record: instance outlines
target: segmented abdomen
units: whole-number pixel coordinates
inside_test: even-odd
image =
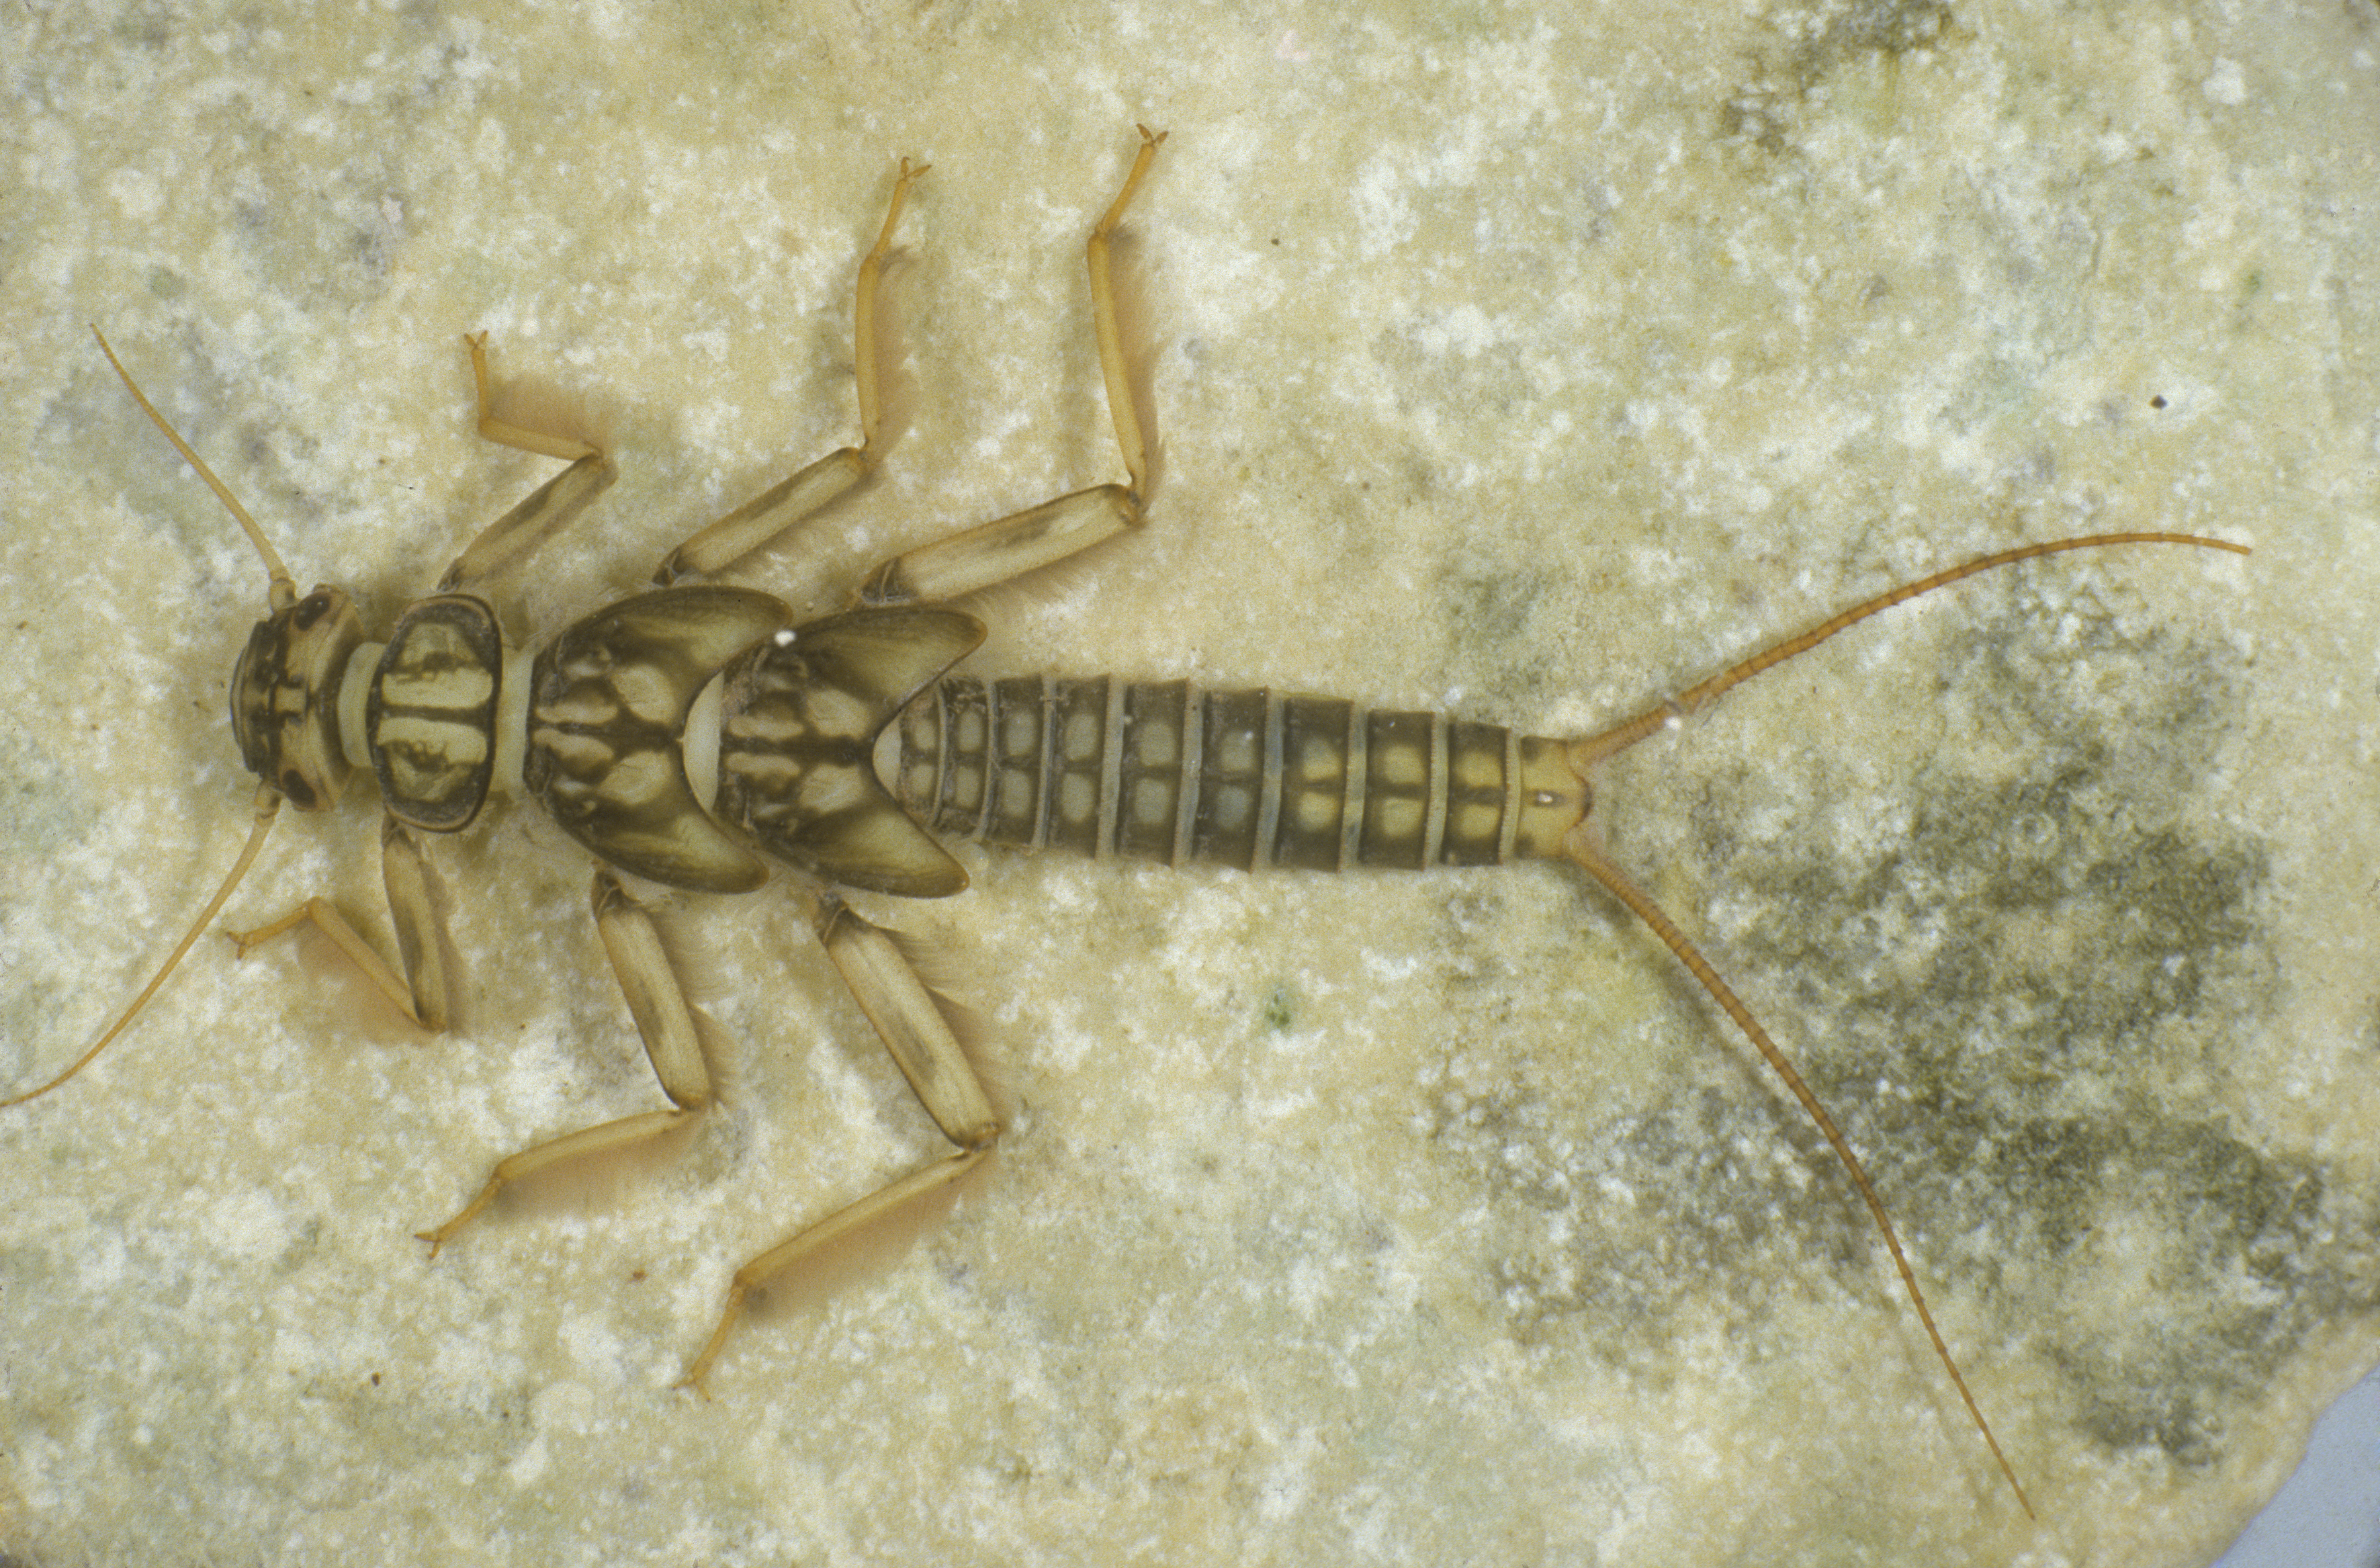
[[[1249,690],[1203,690],[1192,684],[1027,677],[992,681],[953,675],[924,691],[903,713],[895,780],[904,803],[941,832],[1013,847],[1065,847],[1094,856],[1324,869],[1495,864],[1518,855],[1549,855],[1585,810],[1585,788],[1561,760],[1560,743],[1427,712],[1368,712],[1345,699]]]

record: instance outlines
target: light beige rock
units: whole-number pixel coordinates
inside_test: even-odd
[[[821,610],[887,553],[1114,473],[1078,249],[1147,121],[1172,133],[1123,243],[1129,325],[1160,444],[1148,529],[990,602],[978,665],[1319,689],[1576,735],[1890,583],[2010,542],[2109,529],[2198,529],[2254,543],[2253,560],[2150,548],[2024,566],[1863,628],[1610,766],[1598,805],[1609,845],[1703,941],[1867,1151],[1949,1335],[2044,1513],[2022,1520],[1945,1384],[1840,1173],[1692,984],[1614,905],[1559,868],[1335,880],[966,857],[976,889],[931,907],[855,900],[914,938],[954,997],[1013,1131],[943,1219],[755,1315],[713,1372],[713,1404],[669,1392],[739,1260],[941,1147],[787,899],[689,900],[674,914],[723,1102],[697,1136],[616,1171],[510,1197],[432,1264],[410,1237],[527,1142],[661,1104],[587,916],[585,856],[520,807],[436,849],[471,991],[451,1037],[414,1038],[315,943],[233,958],[209,940],[112,1053],[50,1100],[0,1113],[0,1550],[29,1562],[2180,1563],[2209,1560],[2285,1474],[2314,1413],[2375,1355],[2374,811],[2380,40],[2368,5],[2229,20],[2209,7],[1862,6],[1264,14],[1121,4],[1092,15],[998,7],[611,8],[16,13],[0,387],[6,550],[0,566],[0,1083],[25,1085],[71,1061],[204,902],[248,823],[224,687],[263,589],[248,547],[116,385],[84,328],[92,320],[310,581],[345,583],[379,626],[553,465],[477,439],[462,333],[486,328],[514,416],[576,424],[618,459],[620,483],[499,597],[518,637],[633,587],[673,543],[854,432],[846,310],[900,154],[928,160],[887,295],[905,423],[882,478],[740,577]],[[319,892],[382,937],[368,787],[339,818],[286,822],[229,917],[250,925]]]

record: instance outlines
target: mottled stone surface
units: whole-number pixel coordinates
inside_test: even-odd
[[[990,602],[981,667],[1268,683],[1579,735],[1888,584],[2005,544],[2100,529],[2193,529],[2254,543],[2254,559],[2147,547],[2021,567],[1871,624],[1608,767],[1598,798],[1608,845],[1699,936],[1868,1153],[1951,1339],[2044,1513],[2022,1520],[1947,1386],[1840,1172],[1713,1007],[1616,906],[1557,867],[1403,877],[1192,874],[965,853],[976,889],[934,906],[865,906],[917,938],[1012,1120],[1002,1156],[941,1214],[773,1301],[720,1362],[712,1404],[668,1392],[741,1258],[934,1152],[934,1136],[784,897],[684,901],[671,925],[708,1017],[720,1112],[663,1151],[521,1193],[431,1264],[412,1239],[523,1143],[660,1103],[587,918],[585,856],[519,807],[439,848],[472,992],[451,1037],[415,1039],[316,941],[234,958],[211,936],[118,1048],[55,1097],[0,1113],[0,1550],[18,1562],[2181,1563],[2210,1559],[2286,1471],[2315,1410],[2372,1360],[2380,1317],[2374,519],[2380,499],[2380,26],[2371,6],[1926,4],[1376,13],[1125,5],[1056,22],[1007,7],[78,7],[7,18],[9,199],[0,208],[0,1082],[23,1086],[71,1061],[202,905],[246,832],[225,687],[263,584],[250,551],[118,387],[83,327],[94,320],[309,581],[345,583],[381,626],[552,464],[477,440],[460,333],[488,329],[513,410],[595,434],[623,469],[601,510],[497,594],[522,638],[636,585],[680,538],[852,432],[848,295],[901,153],[929,160],[888,298],[903,431],[881,480],[737,577],[821,610],[888,552],[1114,473],[1077,251],[1146,119],[1172,132],[1126,242],[1127,332],[1162,450],[1148,531]],[[325,892],[383,941],[368,784],[335,819],[288,821],[228,915],[244,925]]]

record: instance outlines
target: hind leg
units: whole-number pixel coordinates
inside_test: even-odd
[[[1110,270],[1111,239],[1163,140],[1163,133],[1139,127],[1143,140],[1122,189],[1091,234],[1086,250],[1101,371],[1128,483],[1094,486],[929,543],[882,563],[866,578],[859,598],[870,605],[952,600],[1014,578],[1102,542],[1141,522],[1143,492],[1147,481],[1147,441],[1123,357]]]
[[[751,1258],[735,1272],[719,1324],[676,1386],[700,1389],[735,1328],[751,1291],[833,1241],[923,1195],[941,1189],[961,1177],[990,1152],[1002,1128],[984,1089],[931,996],[886,931],[861,918],[831,893],[820,897],[816,917],[820,940],[843,978],[923,1105],[955,1150],[841,1209]]]

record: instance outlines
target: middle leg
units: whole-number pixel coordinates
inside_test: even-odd
[[[869,472],[880,456],[881,409],[880,350],[875,314],[879,281],[907,193],[931,165],[912,166],[905,157],[880,235],[861,264],[856,293],[854,322],[854,368],[861,428],[860,444],[840,448],[815,461],[691,537],[663,558],[654,575],[654,582],[667,587],[689,576],[714,574],[771,541],[846,492]]]
[[[447,1222],[416,1236],[431,1244],[431,1258],[457,1233],[485,1210],[505,1185],[546,1168],[579,1157],[650,1139],[705,1112],[710,1103],[710,1087],[690,1010],[650,915],[630,898],[609,870],[597,871],[591,903],[606,952],[659,1083],[673,1108],[637,1114],[578,1130],[522,1150],[499,1161],[478,1194]]]

